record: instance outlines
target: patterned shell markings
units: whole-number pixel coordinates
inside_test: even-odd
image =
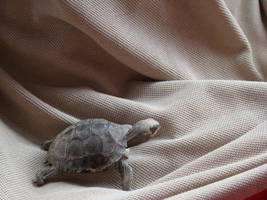
[[[91,119],[87,120],[83,120],[64,130],[59,134],[49,148],[48,157],[49,162],[55,166],[59,169],[68,172],[74,172],[78,173],[83,171],[92,170],[100,171],[118,161],[122,156],[127,146],[127,142],[124,136],[132,126],[128,125],[121,125],[108,121],[104,119]]]

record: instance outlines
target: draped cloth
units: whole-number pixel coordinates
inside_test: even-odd
[[[0,131],[0,199],[7,200],[62,199],[66,200],[103,199],[117,200],[124,199],[244,199],[267,188],[267,11],[267,0],[178,0],[133,0],[129,1],[81,0],[0,0],[0,110],[1,114]],[[131,191],[122,191],[120,175],[116,169],[96,174],[61,174],[51,177],[46,185],[39,187],[33,186],[32,181],[46,157],[46,152],[40,149],[40,143],[56,135],[67,126],[85,118],[104,118],[120,124],[133,124],[139,120],[152,117],[162,124],[158,135],[145,143],[130,148],[129,163],[133,169],[134,173]]]

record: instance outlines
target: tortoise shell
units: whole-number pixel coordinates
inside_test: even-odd
[[[95,172],[102,171],[121,159],[127,147],[126,134],[132,126],[130,125],[120,125],[104,119],[90,119],[86,120],[83,120],[67,128],[57,135],[57,136],[51,145],[48,152],[48,161],[62,171],[78,173],[83,172]]]

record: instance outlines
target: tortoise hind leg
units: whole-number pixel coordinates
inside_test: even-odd
[[[119,162],[119,171],[121,175],[122,179],[122,189],[125,190],[130,190],[130,186],[132,181],[133,176],[133,172],[131,167],[126,160],[121,159]]]
[[[35,180],[33,181],[37,186],[41,186],[45,184],[45,180],[47,177],[52,175],[56,173],[57,171],[55,167],[53,166],[47,166],[43,168],[38,172],[37,172]]]
[[[52,138],[52,139],[47,140],[42,143],[41,146],[42,149],[48,151],[49,148],[51,144],[54,140],[56,138]]]

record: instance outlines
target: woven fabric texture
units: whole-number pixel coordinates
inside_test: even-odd
[[[74,200],[78,200],[169,199],[210,199],[241,200],[267,188],[267,15],[267,0],[128,0],[87,0],[0,0],[0,110],[1,114],[0,129],[0,200]],[[131,148],[129,162],[134,172],[132,191],[121,191],[121,177],[116,169],[98,174],[83,174],[57,175],[51,178],[47,184],[41,187],[34,187],[32,181],[46,157],[46,152],[40,149],[40,143],[56,135],[67,126],[82,119],[91,118],[103,118],[119,123],[135,124],[138,120],[153,117],[159,121],[162,127],[158,135],[147,142]]]

